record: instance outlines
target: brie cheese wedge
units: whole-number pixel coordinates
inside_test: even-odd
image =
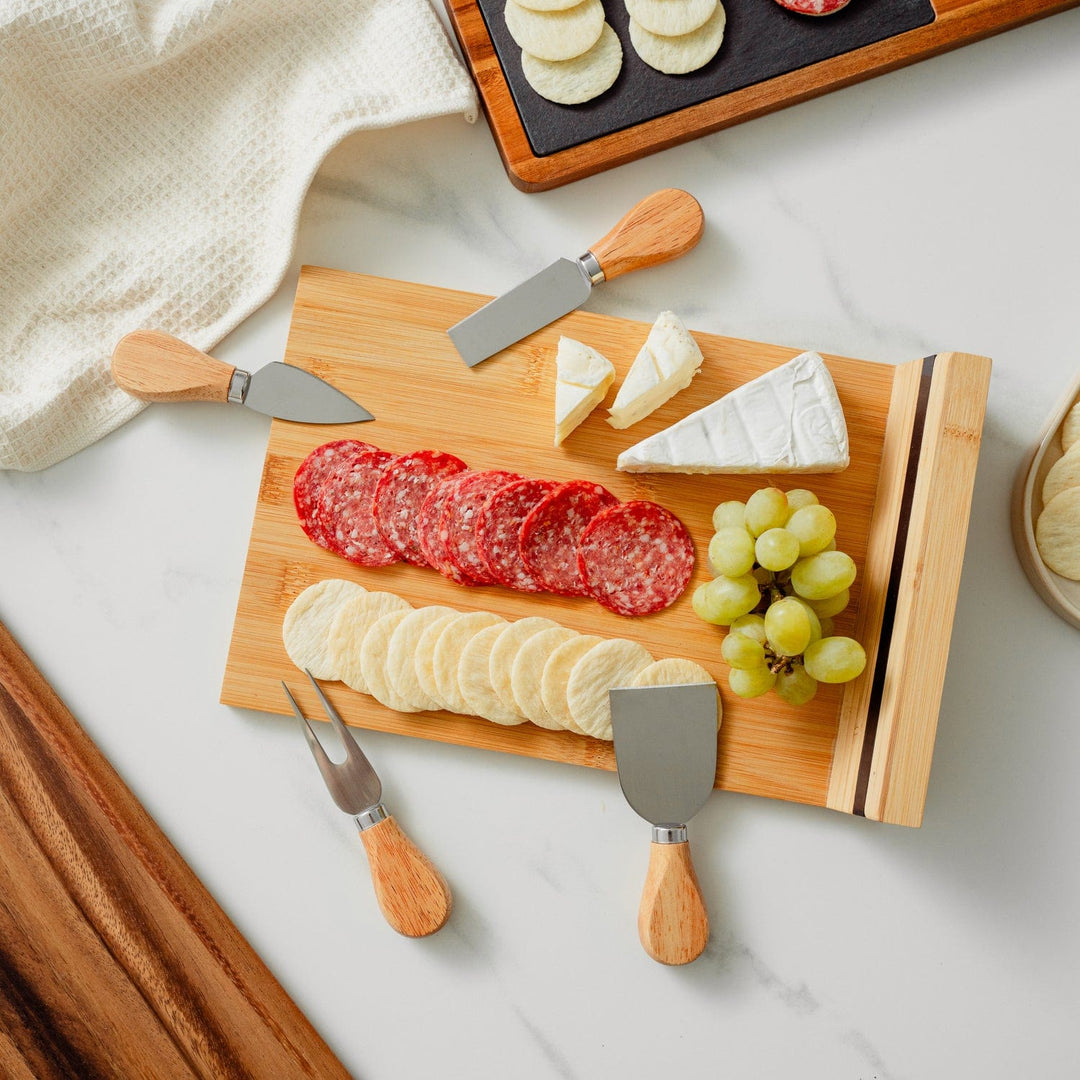
[[[618,456],[617,469],[629,472],[725,473],[803,473],[840,471],[849,465],[848,435],[844,416],[832,378],[820,355],[807,351],[630,448]]]
[[[700,368],[703,358],[700,348],[677,315],[665,310],[659,315],[616,396],[608,421],[614,428],[623,429],[639,421],[687,386]]]
[[[615,367],[598,351],[582,343],[564,336],[560,338],[556,358],[555,427],[554,446],[559,446],[574,429],[581,424],[603,398],[615,377]]]

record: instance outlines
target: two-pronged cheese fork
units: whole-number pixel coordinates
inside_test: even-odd
[[[419,937],[433,933],[442,927],[450,914],[452,899],[447,885],[441,874],[400,828],[381,802],[382,789],[379,777],[309,670],[307,675],[328,717],[338,733],[346,754],[344,761],[335,764],[328,756],[286,684],[282,685],[296,715],[303,725],[304,734],[331,796],[340,809],[354,817],[367,853],[377,900],[386,919],[394,929],[406,936]]]

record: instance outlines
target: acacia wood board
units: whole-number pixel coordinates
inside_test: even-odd
[[[732,79],[724,67],[726,42],[707,68],[691,75],[662,77],[637,59],[629,40],[623,0],[604,0],[606,17],[620,35],[625,65],[609,95],[621,99],[616,106],[601,98],[580,106],[563,106],[543,101],[521,80],[519,57],[498,21],[502,0],[463,0],[444,0],[449,19],[477,88],[487,120],[510,181],[523,191],[540,191],[560,186],[695,138],[777,110],[1076,6],[1080,0],[927,0],[928,22],[874,41],[873,22],[893,18],[894,4],[883,2],[881,14],[860,13],[857,0],[837,15],[814,19],[774,10],[773,0],[727,0],[729,27],[737,33],[739,19],[787,19],[792,26],[763,29],[769,36],[790,35],[767,64],[749,60],[749,70]],[[831,34],[846,36],[845,21],[864,18],[861,40],[868,42],[830,56],[824,39]]]
[[[627,431],[612,430],[599,407],[559,448],[553,446],[554,355],[560,334],[593,345],[612,361],[619,375],[605,402],[609,404],[652,323],[575,311],[471,370],[461,361],[445,331],[489,297],[316,267],[302,268],[284,359],[329,380],[373,412],[375,421],[361,425],[325,426],[272,422],[222,691],[223,703],[276,713],[289,711],[279,680],[297,675],[280,640],[283,616],[293,599],[314,581],[335,576],[401,595],[414,604],[492,611],[509,619],[541,614],[580,632],[639,640],[657,657],[685,656],[706,666],[725,690],[716,786],[912,824],[921,821],[991,365],[988,359],[953,352],[897,366],[824,354],[847,418],[852,464],[842,473],[792,477],[619,473],[614,466],[619,451],[803,351],[693,331],[706,359],[689,388]],[[398,454],[427,447],[455,453],[475,469],[506,469],[534,477],[595,480],[621,499],[654,499],[680,516],[694,538],[698,562],[689,588],[673,606],[650,616],[626,619],[587,599],[523,594],[496,586],[468,588],[453,584],[431,569],[402,564],[376,569],[362,569],[311,543],[301,529],[292,503],[292,479],[311,449],[335,438],[360,438]],[[868,649],[868,672],[845,687],[822,687],[814,701],[800,708],[786,705],[773,694],[746,702],[727,692],[720,645],[724,632],[697,619],[691,608],[692,589],[709,578],[706,562],[713,507],[724,499],[741,499],[773,481],[785,489],[808,485],[839,517],[838,544],[860,567],[850,608],[837,619],[837,631],[853,633]],[[510,728],[447,713],[399,714],[337,682],[327,688],[348,723],[368,728],[614,770],[610,743],[526,724]],[[305,707],[316,710],[314,695],[296,678]]]
[[[11,1080],[57,1080],[109,1078],[168,1080],[220,1080],[227,1077],[345,1078],[349,1075],[125,785],[8,632],[0,624],[0,1075]]]

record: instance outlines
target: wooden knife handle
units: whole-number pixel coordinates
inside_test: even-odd
[[[139,399],[154,402],[177,401],[200,401],[227,402],[230,383],[235,368],[196,349],[192,346],[170,335],[155,331],[141,330],[125,335],[115,347],[111,363],[112,375],[118,386]]]
[[[360,832],[368,856],[372,878],[378,903],[389,924],[402,935],[413,937],[426,936],[440,929],[448,919],[452,906],[452,898],[446,882],[437,869],[401,829],[392,814]]]
[[[633,207],[613,228],[608,234],[590,249],[608,280],[631,271],[660,264],[682,255],[694,247],[702,235],[704,224],[702,208],[694,197],[681,189],[663,189],[648,196]]]
[[[708,915],[691,859],[689,843],[662,843],[652,842],[650,860],[640,906],[638,920],[639,939],[648,955],[659,962],[671,965],[687,964],[697,958],[705,948],[709,937]]]

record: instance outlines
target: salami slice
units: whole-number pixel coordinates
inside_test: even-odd
[[[644,615],[666,608],[681,595],[690,581],[694,564],[694,547],[689,533],[681,521],[663,506],[647,501],[632,501],[603,509],[587,526],[578,541],[577,564],[589,594],[603,606],[621,615]]]
[[[494,581],[513,589],[529,593],[541,592],[544,588],[526,566],[521,556],[520,545],[521,527],[528,514],[549,494],[558,486],[555,482],[543,479],[524,479],[506,485],[492,494],[481,511],[476,528],[478,550],[488,576]]]
[[[361,450],[373,450],[377,448],[368,443],[356,440],[338,440],[320,445],[310,452],[296,471],[293,483],[293,493],[294,505],[303,531],[314,542],[325,548],[330,548],[330,542],[316,516],[319,488],[323,480],[339,460]]]
[[[527,569],[546,590],[564,595],[589,595],[577,564],[577,546],[584,529],[598,512],[617,503],[616,498],[601,485],[587,481],[575,480],[559,485],[533,508],[523,522],[520,534],[520,552]]]
[[[833,14],[846,6],[851,0],[776,0],[782,7],[799,14],[815,16],[821,16]]]
[[[462,486],[478,474],[468,470],[441,479],[431,490],[418,512],[418,536],[421,550],[427,564],[452,580],[464,585],[476,584],[470,577],[459,570],[449,557],[448,548],[449,537],[446,522],[446,509]]]
[[[385,451],[373,449],[358,451],[349,456],[340,457],[320,486],[315,515],[329,542],[330,549],[350,561],[362,566],[373,567],[385,566],[400,561],[398,554],[386,544],[378,530],[373,513],[374,492],[379,481],[397,456]]]
[[[461,459],[441,451],[424,450],[402,455],[389,466],[376,487],[373,504],[373,510],[377,527],[387,545],[406,561],[419,565],[427,565],[419,544],[418,521],[419,510],[430,491],[439,480],[465,470],[467,466]]]
[[[508,484],[523,479],[519,475],[501,470],[491,470],[472,474],[458,486],[444,508],[441,530],[446,536],[446,556],[456,571],[477,584],[493,584],[497,580],[488,570],[481,555],[477,533],[477,524],[485,505],[494,492]]]

